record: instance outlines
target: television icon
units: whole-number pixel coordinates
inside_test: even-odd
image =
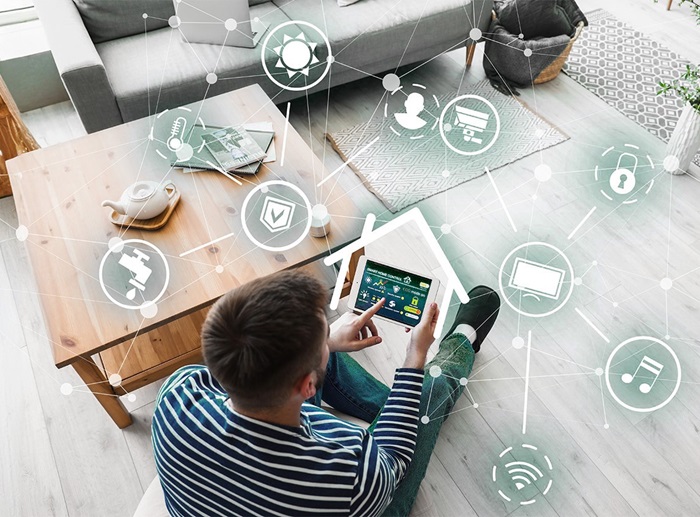
[[[515,260],[509,282],[509,286],[527,293],[522,297],[532,297],[540,301],[542,297],[558,300],[560,296],[563,284],[563,280],[566,274],[564,270],[522,258],[519,257]]]
[[[489,114],[469,109],[462,106],[456,105],[455,108],[456,113],[455,126],[463,129],[463,138],[465,142],[473,142],[477,144],[482,144],[484,139],[476,137],[481,133],[483,133],[487,126],[489,121]]]

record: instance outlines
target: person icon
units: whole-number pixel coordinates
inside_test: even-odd
[[[427,122],[418,116],[424,109],[424,97],[419,93],[414,92],[414,93],[409,94],[404,104],[406,112],[393,114],[396,120],[403,128],[410,130],[415,130],[421,128],[426,125]]]

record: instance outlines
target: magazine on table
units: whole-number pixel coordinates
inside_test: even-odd
[[[242,126],[238,126],[212,130],[201,134],[201,138],[222,169],[226,171],[231,171],[249,164],[262,161],[266,156],[265,152],[258,144],[252,136]]]

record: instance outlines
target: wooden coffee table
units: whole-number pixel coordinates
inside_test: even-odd
[[[118,397],[166,376],[181,366],[201,360],[199,330],[209,307],[225,292],[253,279],[285,269],[305,266],[360,236],[363,218],[352,200],[334,180],[318,185],[328,172],[292,126],[288,126],[284,167],[281,163],[285,118],[258,85],[254,85],[189,106],[208,124],[224,126],[248,122],[270,121],[274,128],[277,159],[239,186],[217,172],[182,173],[146,147],[153,118],[135,121],[58,145],[28,153],[7,162],[20,223],[28,228],[27,244],[56,366],[60,368],[71,365],[119,427],[129,426],[132,420]],[[280,179],[298,186],[312,202],[325,202],[332,216],[332,229],[326,239],[308,236],[299,244],[286,252],[263,251],[243,234],[240,213],[245,196],[259,183]],[[108,241],[117,235],[125,239],[143,239],[157,246],[166,255],[170,270],[170,280],[155,317],[145,319],[138,310],[123,309],[106,298],[98,279],[99,262],[109,249]],[[175,182],[183,197],[167,225],[159,231],[122,230],[107,221],[108,209],[100,206],[103,199],[118,199],[124,189],[138,179],[161,181],[164,177]],[[180,258],[179,254],[231,232],[235,235]],[[116,373],[122,381],[114,388],[107,379]],[[217,272],[216,265],[224,265],[223,272]]]

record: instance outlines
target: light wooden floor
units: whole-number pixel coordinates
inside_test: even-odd
[[[516,245],[537,238],[565,248],[581,280],[566,308],[550,318],[530,321],[505,308],[477,360],[468,391],[444,427],[427,479],[439,515],[459,516],[472,515],[700,515],[700,207],[700,180],[662,175],[646,200],[631,210],[613,212],[602,206],[571,242],[566,237],[598,200],[590,174],[601,151],[612,145],[628,142],[642,146],[657,160],[663,159],[663,144],[566,76],[533,90],[523,90],[523,100],[534,110],[570,136],[570,140],[494,172],[495,178],[519,230],[514,234],[486,176],[421,202],[420,207],[437,233],[443,222],[452,224],[452,232],[440,241],[465,285],[494,284],[501,259]],[[123,431],[115,427],[89,393],[59,394],[60,383],[79,381],[71,369],[57,370],[53,366],[25,250],[12,236],[16,218],[11,198],[0,201],[0,230],[0,514],[16,516],[130,516],[155,473],[150,445],[149,424],[157,385],[141,389],[133,403],[134,425]],[[621,408],[606,394],[592,369],[602,366],[615,344],[634,335],[666,336],[682,362],[684,383],[671,405],[644,416]],[[310,98],[310,118],[304,101],[292,103],[292,122],[332,171],[342,162],[323,140],[323,134],[368,120],[383,93],[380,82],[372,78],[333,90],[327,118],[325,94]],[[552,490],[533,505],[524,507],[506,503],[495,493],[490,468],[504,447],[528,441],[544,449],[554,462]],[[579,0],[584,10],[603,7],[692,61],[700,62],[700,32],[684,8],[666,13],[662,5],[643,0]],[[418,68],[411,77],[441,93],[465,92],[484,75],[478,64],[464,76],[463,49]],[[84,132],[69,103],[25,114],[42,146],[77,137]],[[388,382],[407,339],[389,325],[387,345],[364,352],[361,359],[369,370]],[[512,338],[533,331],[527,436],[521,435],[526,350],[512,348]],[[351,172],[343,171],[340,181],[351,190],[362,207],[385,220],[390,216]],[[531,171],[541,162],[550,165],[556,174],[549,182],[537,183]],[[611,341],[607,345],[573,310],[580,307]],[[396,255],[410,255],[416,244],[410,236],[392,246]],[[664,276],[676,279],[666,298],[658,283]],[[424,267],[436,266],[416,252]],[[368,249],[379,256],[387,249]],[[481,47],[474,63],[481,62]]]

